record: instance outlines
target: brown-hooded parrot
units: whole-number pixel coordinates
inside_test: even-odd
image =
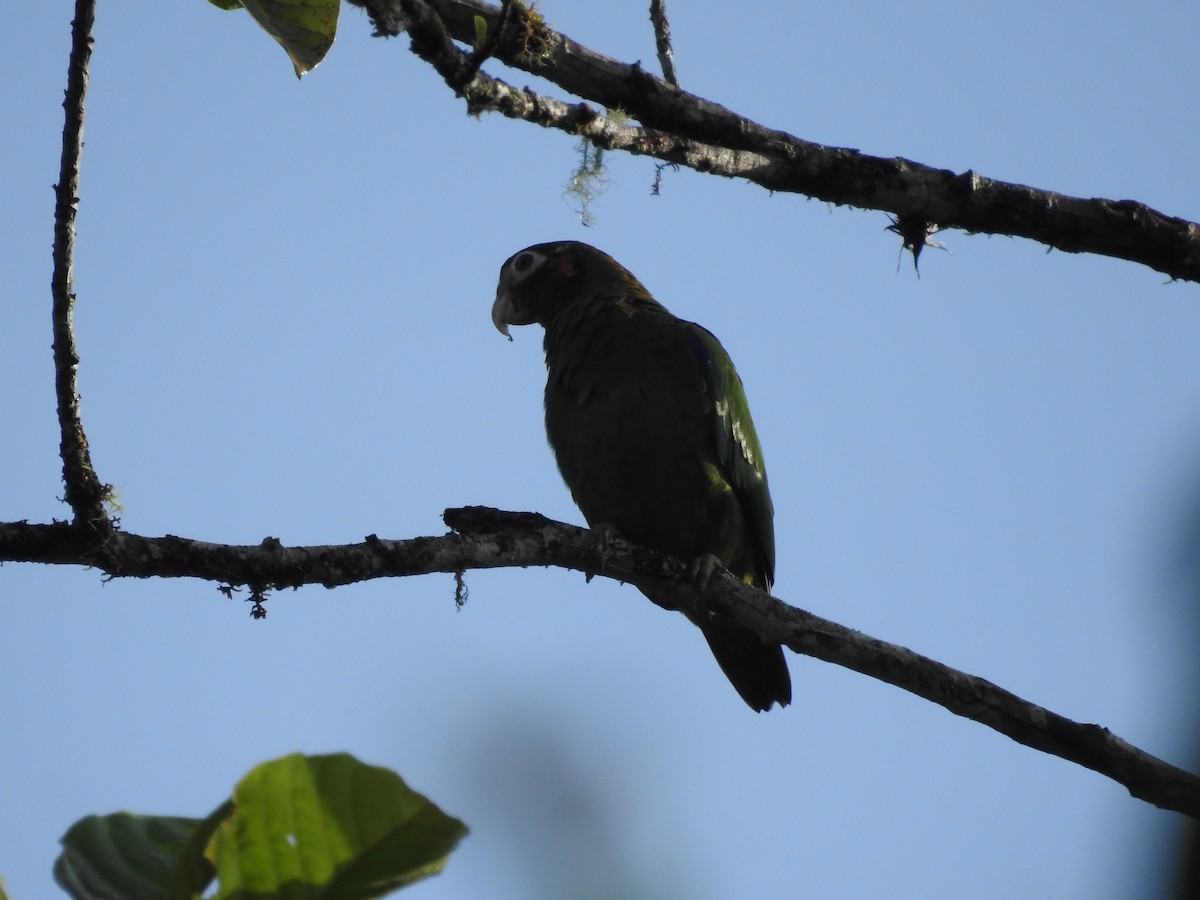
[[[542,324],[548,373],[545,395],[545,427],[561,473],[588,524],[690,562],[715,558],[746,582],[769,592],[774,574],[773,511],[760,447],[740,379],[721,343],[702,326],[676,318],[629,272],[610,256],[582,242],[566,241],[532,245],[509,258],[502,267],[491,318],[505,336],[509,325]],[[728,620],[698,614],[692,619],[702,630],[722,670],[747,704],[758,712],[791,702],[790,678],[781,646],[764,644],[754,633]]]

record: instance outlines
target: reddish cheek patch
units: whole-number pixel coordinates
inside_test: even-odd
[[[551,262],[549,268],[552,275],[557,278],[564,278],[573,274],[574,270],[573,262],[566,258],[559,258]]]

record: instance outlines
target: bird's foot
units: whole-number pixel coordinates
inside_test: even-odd
[[[705,594],[713,576],[724,568],[719,558],[710,553],[705,553],[693,560],[689,567],[689,573],[698,595]]]
[[[608,548],[611,541],[620,535],[616,528],[608,523],[599,523],[591,529],[596,538],[596,551],[598,566],[596,572],[585,572],[585,581],[589,584],[597,572],[601,572],[606,568]]]

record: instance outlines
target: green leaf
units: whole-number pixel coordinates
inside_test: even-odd
[[[119,897],[129,900],[180,900],[199,896],[217,874],[220,898],[272,897],[353,900],[378,897],[442,870],[450,851],[467,832],[462,822],[446,815],[423,796],[410,790],[394,772],[362,764],[347,754],[307,757],[296,754],[255,767],[238,784],[232,797],[205,819],[142,816],[126,813],[87,817],[74,824],[62,838],[63,850],[53,867],[56,881],[76,900]]]
[[[220,825],[208,851],[217,868],[219,899],[254,896],[348,900],[378,897],[442,870],[449,852],[466,833],[464,823],[443,813],[426,798],[408,788],[395,772],[363,764],[347,754],[309,757],[295,754],[256,767],[241,780],[234,793],[235,814]]]
[[[488,29],[486,20],[481,16],[475,15],[473,19],[474,23],[475,37],[474,46],[477,50],[485,41]]]
[[[88,816],[73,824],[61,840],[63,849],[54,865],[54,879],[71,896],[78,899],[120,897],[129,900],[161,900],[171,895],[177,865],[188,842],[203,820],[177,817],[138,816],[127,812],[103,816]]]
[[[215,5],[223,9],[245,8],[258,24],[280,44],[290,57],[298,78],[314,68],[324,59],[335,39],[340,0],[209,0]]]
[[[214,879],[216,872],[212,862],[206,857],[205,852],[220,824],[234,814],[233,800],[226,800],[204,820],[194,830],[177,861],[171,891],[168,895],[169,900],[188,900],[202,893]]]

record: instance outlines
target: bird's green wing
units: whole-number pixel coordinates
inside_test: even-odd
[[[687,344],[699,363],[713,405],[712,414],[718,464],[743,504],[743,513],[753,533],[747,537],[753,541],[769,585],[774,579],[775,552],[772,503],[769,492],[761,447],[750,413],[742,382],[728,354],[715,336],[699,325],[684,322]]]

